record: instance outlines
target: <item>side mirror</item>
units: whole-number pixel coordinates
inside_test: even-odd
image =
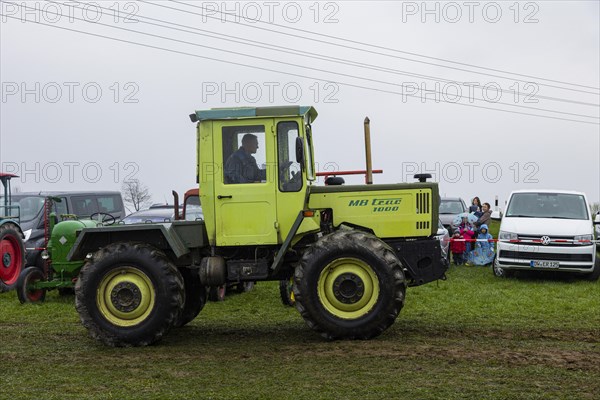
[[[594,220],[594,224],[600,224],[600,212],[597,212]]]
[[[304,142],[302,138],[297,136],[296,141],[296,161],[300,164],[302,169],[304,169]]]

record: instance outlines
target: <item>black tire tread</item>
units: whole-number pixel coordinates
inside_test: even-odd
[[[81,269],[75,288],[75,304],[82,323],[88,330],[91,337],[111,347],[125,347],[150,345],[160,340],[171,329],[183,310],[185,295],[183,278],[177,269],[169,260],[164,253],[145,243],[131,242],[117,242],[109,245],[97,251],[90,260]],[[164,304],[165,314],[152,329],[136,329],[133,333],[127,328],[114,327],[110,330],[104,327],[108,322],[103,319],[95,309],[90,309],[88,304],[95,306],[96,288],[92,286],[91,281],[96,280],[100,281],[102,276],[110,270],[110,266],[123,260],[136,259],[152,263],[166,294],[165,298],[156,298],[155,307],[161,307],[160,303]],[[106,261],[109,265],[103,265]]]
[[[307,325],[328,340],[341,339],[368,339],[378,336],[393,324],[404,304],[406,288],[406,282],[401,263],[391,248],[380,239],[370,233],[354,230],[339,230],[321,238],[319,241],[308,247],[294,273],[294,286],[295,306],[304,319]],[[320,320],[319,313],[314,311],[315,307],[309,294],[305,294],[301,288],[306,289],[305,277],[311,268],[315,268],[315,263],[332,253],[338,253],[356,250],[370,252],[385,263],[392,279],[392,299],[382,299],[390,302],[385,305],[383,313],[374,313],[370,317],[371,321],[365,326],[359,327],[358,329],[332,328],[331,325]],[[385,283],[380,280],[380,285]]]

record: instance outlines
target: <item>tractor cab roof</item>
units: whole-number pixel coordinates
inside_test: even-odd
[[[206,120],[213,120],[236,119],[263,117],[275,117],[298,116],[303,116],[308,115],[311,122],[315,120],[318,114],[316,110],[311,106],[274,106],[270,107],[249,107],[227,108],[215,108],[207,110],[199,110],[189,116],[192,122],[196,122]]]

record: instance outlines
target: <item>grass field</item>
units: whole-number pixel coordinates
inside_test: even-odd
[[[370,341],[324,341],[306,326],[296,310],[280,305],[276,283],[259,283],[253,292],[228,297],[225,302],[208,304],[199,317],[186,327],[173,331],[158,345],[145,348],[112,349],[90,340],[73,307],[73,297],[60,298],[52,291],[43,305],[20,305],[14,292],[0,295],[0,399],[31,398],[57,399],[72,398],[197,398],[232,399],[263,398],[286,399],[426,399],[597,398],[600,388],[600,284],[552,276],[521,276],[514,279],[494,278],[489,268],[452,266],[447,280],[408,289],[406,304],[395,325],[378,338]]]

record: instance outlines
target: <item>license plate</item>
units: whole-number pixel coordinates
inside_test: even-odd
[[[534,261],[530,261],[530,267],[537,268],[549,268],[547,269],[559,268],[559,262],[557,261],[544,261],[532,260]]]

